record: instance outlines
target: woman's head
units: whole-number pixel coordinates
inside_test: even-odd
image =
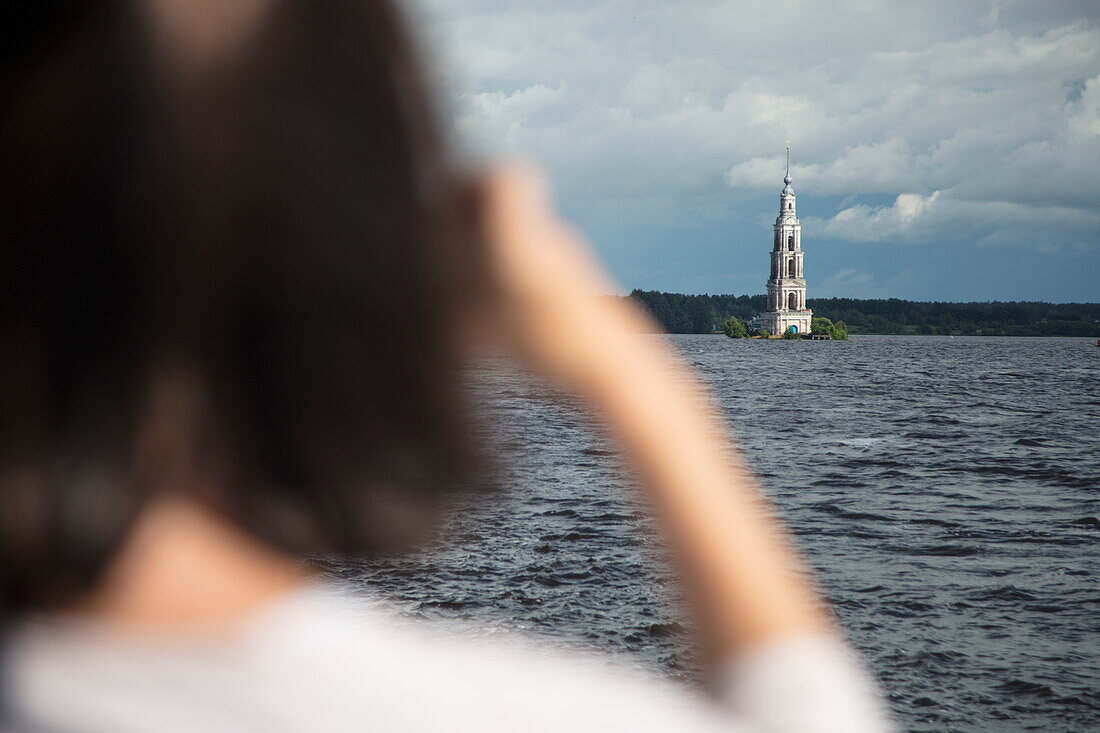
[[[392,5],[384,0],[275,0],[258,4],[218,53],[188,58],[170,3],[52,4],[24,29],[4,82],[3,133],[6,211],[0,269],[0,379],[4,396],[0,428],[0,551],[5,555],[0,602],[7,610],[65,600],[93,583],[143,504],[159,492],[188,492],[266,540],[296,552],[377,550],[410,526],[405,518],[469,477],[468,440],[457,388],[455,322],[464,304],[462,286],[473,255],[472,238],[462,236],[453,178],[418,60]]]

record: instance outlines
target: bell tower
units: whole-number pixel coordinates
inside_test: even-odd
[[[783,188],[780,195],[780,211],[773,228],[774,232],[770,277],[767,283],[767,308],[761,316],[762,327],[777,335],[790,331],[799,334],[809,334],[811,329],[812,311],[806,307],[806,283],[803,267],[803,253],[801,245],[801,227],[797,214],[794,190],[791,186],[790,167],[790,145],[786,144],[787,165]]]

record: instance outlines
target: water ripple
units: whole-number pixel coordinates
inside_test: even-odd
[[[856,337],[847,342],[764,342],[701,336],[671,337],[710,386],[765,488],[784,514],[843,626],[874,668],[904,729],[913,731],[1100,730],[1100,552],[1100,350],[1088,339]],[[363,561],[333,559],[333,571],[391,597],[410,613],[431,618],[470,618],[493,630],[504,627],[587,643],[687,678],[698,674],[686,623],[677,610],[677,584],[649,517],[609,443],[573,401],[496,361],[478,366],[472,389],[485,401],[509,490],[463,508],[455,518],[450,541],[411,556]]]

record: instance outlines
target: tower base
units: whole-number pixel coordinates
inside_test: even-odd
[[[811,331],[812,325],[812,310],[808,309],[794,310],[767,311],[760,315],[762,328],[767,330],[775,335],[780,335],[793,328],[795,333],[808,335]]]

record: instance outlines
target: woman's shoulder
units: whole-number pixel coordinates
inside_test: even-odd
[[[277,669],[297,669],[303,686],[315,684],[312,679],[332,675],[331,691],[340,690],[349,702],[349,710],[368,698],[375,715],[397,727],[496,730],[748,730],[873,732],[891,728],[872,679],[850,647],[834,634],[793,635],[767,642],[730,661],[713,680],[718,698],[635,669],[602,655],[535,640],[505,630],[411,619],[394,606],[338,585],[314,589],[289,602],[268,624],[255,627],[263,640],[255,647],[276,655],[268,661]]]
[[[275,656],[268,661],[283,668],[311,669],[335,676],[342,691],[357,701],[370,697],[372,710],[395,723],[419,719],[411,728],[424,729],[543,730],[629,728],[635,730],[729,730],[730,718],[698,692],[583,650],[534,640],[512,631],[452,622],[415,620],[376,598],[353,594],[338,585],[305,593],[256,629],[263,641],[256,645],[257,653]]]
[[[338,584],[314,583],[276,600],[229,635],[140,641],[104,633],[90,626],[41,617],[14,630],[8,656],[11,704],[25,718],[50,727],[69,729],[75,721],[101,719],[116,731],[139,730],[132,721],[179,721],[178,730],[251,730],[248,721],[271,720],[290,730],[343,730],[369,723],[375,729],[539,730],[629,728],[639,730],[706,730],[729,725],[729,719],[699,697],[670,683],[621,669],[592,655],[565,652],[504,632],[489,633],[451,624],[415,622],[393,606]]]

